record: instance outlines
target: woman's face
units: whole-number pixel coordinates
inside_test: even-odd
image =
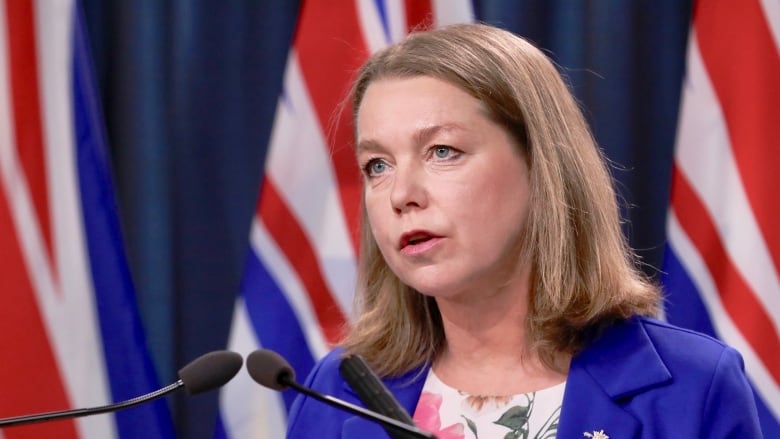
[[[528,272],[520,262],[521,237],[529,199],[528,167],[515,142],[504,128],[492,121],[480,101],[447,81],[421,76],[406,79],[393,78],[377,80],[367,88],[357,115],[357,158],[363,172],[365,185],[365,203],[370,227],[380,250],[389,266],[404,283],[425,294],[443,298],[468,297],[470,291],[485,294],[524,278],[519,274]]]

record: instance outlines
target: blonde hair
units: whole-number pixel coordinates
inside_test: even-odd
[[[525,323],[530,348],[551,369],[560,369],[555,360],[559,353],[576,354],[607,324],[634,315],[656,315],[660,300],[659,290],[642,275],[621,231],[616,196],[604,158],[594,140],[579,107],[552,62],[539,49],[512,33],[483,24],[458,24],[430,31],[418,32],[372,56],[359,71],[352,90],[353,120],[357,115],[364,94],[369,84],[381,78],[427,76],[449,81],[482,101],[494,119],[515,137],[529,163],[530,203],[524,239],[525,256],[532,266],[529,306]],[[358,318],[342,344],[349,353],[359,353],[380,376],[399,375],[434,360],[446,341],[435,299],[422,295],[401,282],[386,264],[369,229],[364,206],[361,236],[357,301]]]

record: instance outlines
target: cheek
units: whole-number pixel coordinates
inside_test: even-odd
[[[469,180],[470,184],[460,188],[457,194],[453,194],[453,199],[471,210],[476,216],[487,215],[481,217],[483,221],[503,218],[507,216],[517,216],[524,212],[528,199],[528,189],[527,182],[520,176],[502,172],[492,171],[482,174],[482,179],[478,176]]]
[[[374,224],[382,217],[381,213],[379,212],[380,208],[380,204],[379,199],[377,196],[370,194],[366,194],[363,199],[364,205],[366,210],[367,218],[372,229],[374,228]]]
[[[364,198],[364,203],[367,215],[368,225],[375,240],[380,247],[381,250],[388,238],[384,238],[389,235],[389,219],[391,216],[386,207],[388,203],[382,201],[376,197],[368,196]]]
[[[489,175],[489,178],[471,180],[475,183],[455,197],[453,201],[461,203],[467,216],[462,223],[468,223],[476,231],[470,236],[480,236],[481,243],[475,243],[479,245],[495,246],[518,237],[526,218],[529,207],[529,186],[524,174],[512,167],[508,169],[496,170],[481,175]]]

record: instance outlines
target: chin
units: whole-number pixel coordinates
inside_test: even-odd
[[[443,284],[440,282],[431,283],[421,282],[411,282],[406,284],[416,291],[426,296],[437,298],[445,298],[452,295],[454,290],[454,286],[447,284]]]

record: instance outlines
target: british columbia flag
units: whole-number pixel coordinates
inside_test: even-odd
[[[289,54],[285,72],[283,92],[279,100],[257,208],[250,232],[250,247],[239,297],[236,304],[229,344],[230,348],[245,355],[261,347],[277,351],[287,359],[301,379],[339,338],[349,321],[356,276],[357,237],[361,186],[352,146],[351,110],[345,100],[353,75],[368,55],[420,26],[433,26],[472,20],[471,1],[423,0],[392,1],[370,0],[307,0],[302,3],[292,49]],[[282,438],[286,427],[286,413],[295,395],[290,391],[281,395],[260,387],[243,371],[222,390],[220,397],[220,425],[216,436],[236,438]]]
[[[668,240],[663,279],[667,295],[666,316],[670,322],[710,334],[737,348],[743,354],[747,373],[755,390],[764,437],[780,438],[780,252],[780,202],[780,173],[776,168],[780,129],[780,2],[773,0],[701,0],[696,2],[689,40],[686,77],[684,82],[673,174],[671,205],[668,216]]]
[[[132,284],[124,255],[98,98],[80,10],[74,0],[20,1],[0,1],[0,347],[0,418],[74,408],[93,407],[129,399],[157,389],[157,382],[145,345]],[[173,428],[166,404],[163,400],[121,412],[91,417],[0,429],[0,439],[31,438],[172,438]]]

